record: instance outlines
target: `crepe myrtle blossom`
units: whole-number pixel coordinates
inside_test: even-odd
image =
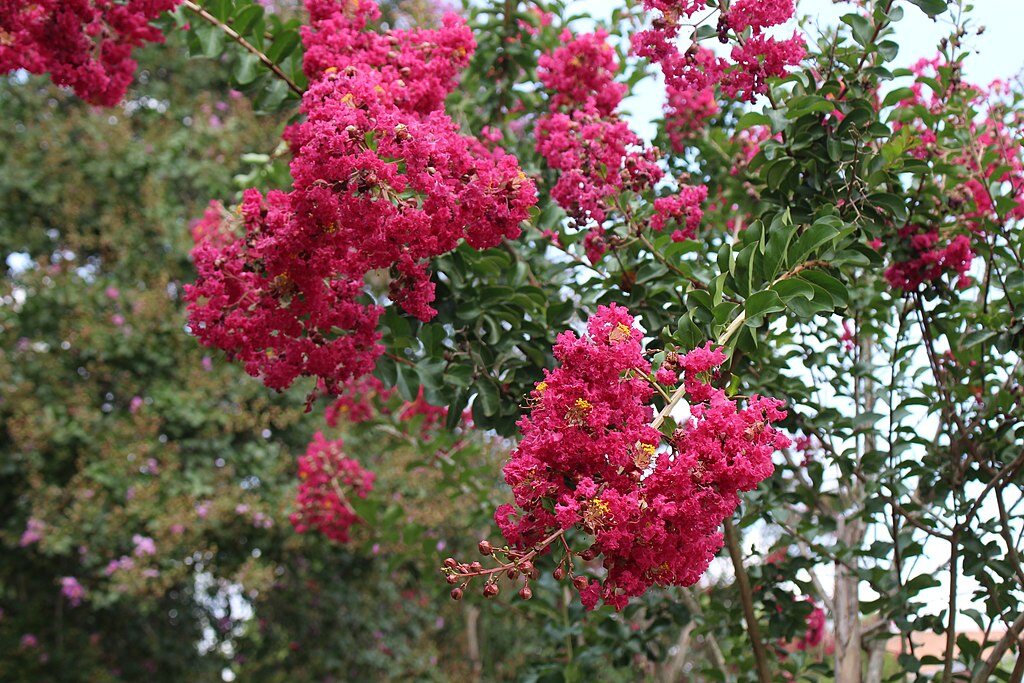
[[[55,84],[72,88],[79,97],[92,104],[110,107],[121,101],[134,76],[137,64],[131,57],[133,49],[147,43],[163,41],[163,35],[151,22],[165,12],[175,8],[181,0],[35,0],[31,2],[4,0],[0,5],[0,74],[22,69],[34,74],[48,73]]]
[[[785,75],[790,67],[798,65],[805,55],[804,39],[795,33],[785,40],[769,36],[763,30],[783,24],[794,16],[794,0],[737,0],[719,18],[717,34],[722,43],[733,43],[729,56],[722,56],[700,44],[695,36],[680,37],[681,30],[695,13],[718,9],[718,4],[702,0],[643,0],[644,9],[654,13],[650,26],[632,36],[632,53],[660,64],[666,85],[665,123],[673,148],[680,152],[706,121],[719,111],[715,93],[732,100],[753,101],[768,90],[768,79]]]
[[[650,193],[665,174],[658,163],[662,152],[656,147],[645,145],[619,114],[618,109],[627,87],[615,80],[619,67],[614,50],[607,41],[608,33],[599,29],[593,33],[573,34],[567,30],[561,34],[562,46],[538,59],[538,77],[548,92],[549,111],[539,117],[536,126],[536,148],[550,168],[559,173],[550,195],[579,226],[589,228],[582,245],[591,262],[598,262],[608,248],[605,221],[618,210],[616,201],[624,193]],[[703,214],[698,204],[707,196],[707,189],[684,187],[676,195],[656,200],[651,228],[658,231],[681,218],[680,227],[673,234],[674,239],[693,237]]]
[[[360,520],[348,499],[353,495],[363,499],[372,490],[375,477],[374,473],[365,469],[356,461],[343,455],[343,444],[341,440],[327,440],[322,433],[317,432],[304,455],[299,458],[298,465],[299,484],[296,499],[296,510],[290,517],[291,523],[300,534],[315,529],[331,540],[341,543],[349,542],[349,528]]]
[[[476,46],[465,21],[449,14],[438,29],[377,32],[367,28],[380,15],[376,3],[359,0],[349,3],[309,0],[310,24],[303,29],[304,65],[311,82],[300,107],[305,119],[284,131],[292,154],[292,188],[289,192],[247,190],[236,217],[213,205],[193,229],[198,280],[186,289],[192,331],[203,344],[223,349],[272,389],[285,389],[300,375],[318,378],[318,391],[338,395],[346,384],[370,373],[383,350],[376,328],[383,308],[366,297],[364,280],[370,272],[387,273],[389,299],[413,316],[427,322],[436,314],[429,261],[464,242],[481,250],[518,236],[536,196],[533,182],[524,175],[516,158],[463,133],[443,109],[443,101]]]
[[[772,454],[790,442],[772,426],[786,415],[779,400],[754,395],[741,404],[716,386],[726,354],[711,344],[672,357],[669,372],[682,372],[688,415],[667,439],[653,424],[655,385],[634,318],[623,306],[600,306],[581,337],[570,331],[560,334],[553,351],[559,366],[548,372],[529,397],[530,412],[519,421],[521,438],[504,468],[505,480],[512,489],[514,503],[500,506],[494,517],[508,544],[499,548],[487,541],[480,543],[481,554],[504,557],[494,569],[447,559],[443,569],[457,600],[474,577],[485,577],[484,596],[497,595],[499,574],[526,577],[520,597],[530,596],[529,580],[535,575],[534,558],[561,544],[564,553],[555,573],[557,579],[570,578],[588,610],[602,601],[619,609],[654,585],[692,585],[700,578],[723,543],[721,524],[737,509],[740,491],[749,491],[773,473]],[[575,573],[573,556],[586,560],[600,559],[603,570],[600,579]],[[586,537],[588,546],[580,551],[569,547],[566,531]]]

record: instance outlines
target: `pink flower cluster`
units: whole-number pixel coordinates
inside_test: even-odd
[[[539,79],[550,92],[550,111],[539,118],[536,130],[538,151],[559,175],[550,193],[556,202],[567,211],[577,224],[591,226],[583,244],[591,261],[598,261],[606,250],[604,223],[617,198],[625,191],[639,193],[652,189],[664,174],[657,162],[661,152],[655,147],[646,147],[618,114],[618,108],[626,92],[626,86],[615,81],[618,65],[606,31],[574,36],[566,30],[562,35],[563,45],[538,60]],[[660,231],[668,221],[691,217],[690,226],[694,232],[702,214],[692,201],[707,189],[683,187],[679,195],[655,204],[656,212],[674,212],[654,219]]]
[[[373,473],[361,467],[358,462],[343,455],[341,440],[327,440],[319,431],[298,462],[299,485],[296,500],[296,511],[289,518],[298,533],[304,533],[312,529],[317,530],[329,539],[342,543],[349,541],[349,528],[360,520],[347,498],[353,494],[363,499],[372,490],[375,477]]]
[[[347,423],[355,424],[367,422],[385,408],[382,404],[390,398],[395,391],[386,389],[382,381],[371,374],[348,383],[334,401],[325,411],[325,420],[329,426],[336,427],[343,418]]]
[[[75,577],[66,576],[61,578],[61,594],[67,599],[69,604],[73,607],[77,607],[82,601],[85,596],[86,591],[81,585]]]
[[[654,203],[655,212],[651,219],[651,229],[661,231],[670,226],[676,226],[671,235],[673,241],[682,241],[694,238],[703,217],[702,203],[707,200],[708,192],[707,186],[682,186],[677,194],[656,199]]]
[[[41,541],[46,530],[46,524],[42,521],[32,516],[27,522],[26,527],[21,536],[19,542],[19,547],[25,547]]]
[[[147,42],[161,42],[164,36],[150,23],[162,13],[173,9],[181,0],[36,0],[32,2],[4,0],[0,2],[0,74],[22,68],[34,74],[48,73],[55,84],[72,88],[78,96],[90,103],[103,106],[113,106],[122,99],[134,75],[136,63],[131,57],[132,50]]]
[[[807,618],[805,633],[802,638],[797,641],[796,646],[797,650],[806,650],[816,647],[821,644],[824,638],[826,629],[826,616],[824,610],[815,604]]]
[[[598,239],[611,201],[625,190],[642,191],[661,179],[663,173],[656,163],[659,154],[657,148],[646,148],[616,111],[625,93],[625,87],[613,81],[618,68],[613,48],[606,42],[607,33],[600,29],[596,33],[574,36],[566,30],[562,35],[563,45],[550,54],[542,55],[538,62],[539,79],[551,91],[550,112],[540,117],[536,127],[537,149],[551,168],[559,172],[559,177],[551,191],[552,197],[580,225],[595,224],[592,241]],[[596,248],[591,255],[592,260],[599,258],[604,249]]]
[[[895,261],[885,270],[885,277],[892,287],[910,291],[915,290],[925,283],[939,279],[946,272],[958,275],[960,287],[971,284],[967,274],[974,257],[971,247],[970,239],[965,235],[958,235],[940,245],[941,239],[937,229],[926,229],[915,226],[907,226],[899,230],[900,244]]]
[[[594,539],[584,556],[600,557],[606,572],[604,579],[574,582],[587,609],[601,600],[619,609],[654,585],[691,585],[699,579],[722,544],[719,526],[739,505],[738,491],[750,490],[773,472],[772,453],[789,442],[770,425],[785,416],[778,400],[754,396],[743,409],[710,383],[726,355],[708,345],[677,360],[683,370],[692,416],[671,435],[670,449],[662,447],[662,434],[651,425],[653,388],[645,378],[652,368],[644,356],[641,335],[627,309],[614,305],[598,308],[582,338],[569,331],[560,335],[553,351],[561,366],[547,373],[532,394],[532,411],[519,422],[523,437],[504,469],[505,479],[512,488],[516,505],[501,505],[494,516],[508,542],[519,549],[535,545],[556,530],[576,527]]]
[[[193,230],[200,239],[193,253],[200,278],[188,291],[191,330],[203,343],[224,349],[272,388],[286,388],[299,376],[318,376],[327,392],[337,393],[345,382],[369,373],[381,351],[376,330],[381,307],[365,300],[364,277],[377,270],[390,279],[389,297],[407,312],[425,321],[435,315],[428,259],[453,250],[462,239],[477,250],[495,246],[506,238],[515,238],[536,199],[534,185],[520,169],[516,159],[464,135],[439,107],[476,44],[462,19],[447,16],[441,29],[372,33],[364,28],[380,14],[375,3],[360,0],[343,5],[323,0],[307,0],[312,22],[304,31],[306,70],[312,79],[301,106],[306,119],[284,132],[293,154],[291,192],[246,192],[240,220],[211,225],[216,216],[211,213]]]
[[[690,140],[703,129],[708,120],[717,115],[720,110],[712,87],[697,89],[681,87],[677,80],[667,84],[667,99],[665,105],[665,128],[672,147],[678,153],[682,153]]]
[[[666,124],[673,146],[680,149],[705,121],[718,112],[714,94],[717,86],[727,98],[753,101],[757,95],[767,92],[767,79],[784,75],[789,67],[799,64],[805,53],[804,40],[795,33],[790,39],[780,40],[767,36],[763,30],[785,23],[794,15],[794,0],[738,0],[719,18],[718,35],[722,42],[734,42],[729,58],[720,57],[709,49],[700,46],[694,36],[685,50],[680,50],[678,43],[684,20],[710,7],[707,0],[643,0],[645,9],[658,12],[650,28],[635,34],[632,41],[633,53],[661,64],[665,77],[668,96],[666,107]]]

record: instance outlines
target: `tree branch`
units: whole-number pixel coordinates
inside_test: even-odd
[[[724,523],[726,543],[733,566],[740,594],[749,639],[753,650],[758,680],[762,683],[770,683],[772,679],[769,672],[767,656],[753,604],[753,597],[749,579],[744,567],[738,538],[731,520],[727,518]]]
[[[246,50],[257,57],[268,69],[287,84],[292,91],[301,96],[304,92],[275,62],[249,42],[234,29],[211,14],[201,6],[191,0],[183,0],[182,5],[219,29]]]

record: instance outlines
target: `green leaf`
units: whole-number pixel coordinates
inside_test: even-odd
[[[746,324],[753,327],[760,326],[762,317],[768,314],[776,312],[784,311],[786,307],[779,295],[776,291],[769,289],[752,294],[744,303],[744,308],[746,315]]]
[[[795,266],[803,262],[817,249],[840,234],[841,230],[841,223],[838,218],[830,216],[815,222],[802,234],[789,252],[787,261],[790,266]]]
[[[947,4],[946,0],[910,0],[911,3],[917,6],[929,16],[933,18],[947,10]]]
[[[298,45],[300,40],[298,32],[294,30],[288,30],[276,35],[266,54],[269,59],[275,63],[279,64],[293,52]]]
[[[480,379],[475,385],[477,393],[477,399],[480,403],[483,414],[489,417],[499,414],[500,409],[500,402],[498,390],[494,383],[488,380]]]

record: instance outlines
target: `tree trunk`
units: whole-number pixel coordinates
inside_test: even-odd
[[[859,610],[859,580],[856,574],[844,564],[836,563],[835,568],[834,614],[835,626],[835,650],[836,664],[835,679],[836,683],[861,683],[862,666],[861,625]],[[864,538],[863,524],[858,520],[848,520],[839,519],[839,540],[846,547],[858,547]],[[857,562],[852,557],[850,562]]]

